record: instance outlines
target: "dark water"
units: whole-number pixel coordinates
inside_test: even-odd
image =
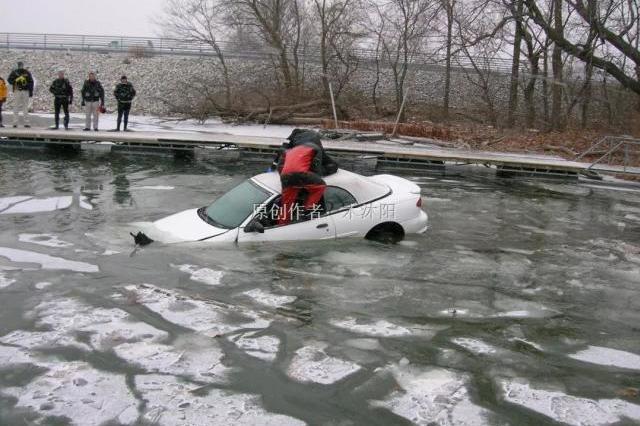
[[[223,166],[158,157],[72,156],[0,150],[0,424],[271,424],[372,425],[406,424],[443,425],[636,424],[640,422],[640,189],[605,191],[581,184],[535,184],[484,177],[414,177],[423,189],[424,207],[430,215],[430,231],[395,246],[359,240],[253,245],[153,245],[135,252],[127,233],[131,222],[153,220],[177,211],[206,204],[243,179],[261,171],[261,166],[238,164]]]

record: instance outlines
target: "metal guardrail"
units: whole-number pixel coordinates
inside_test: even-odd
[[[622,171],[625,173],[630,165],[632,155],[640,156],[640,139],[634,138],[630,136],[605,136],[584,152],[577,156],[574,161],[578,161],[589,155],[601,155],[598,159],[591,163],[587,170],[591,170],[595,165],[603,163],[606,159],[606,164],[611,165],[616,155],[622,153]],[[605,151],[597,151],[597,147]]]
[[[0,49],[50,50],[59,51],[76,51],[106,53],[132,53],[146,55],[214,56],[216,53],[210,45],[201,42],[166,38],[101,36],[62,34],[13,33],[0,32]],[[224,55],[231,58],[262,59],[270,58],[275,53],[271,50],[257,47],[250,47],[237,43],[225,41],[219,41],[218,43]],[[476,62],[488,65],[487,70],[495,72],[511,72],[511,60],[507,58],[493,58],[476,57]],[[443,66],[445,62],[445,55],[423,53],[415,56],[410,62],[414,66]],[[374,61],[377,53],[372,49],[361,48],[354,52],[357,57],[364,61]],[[318,61],[320,56],[319,47],[312,47],[298,56],[311,61]],[[472,68],[471,60],[463,56],[457,56],[451,59],[453,65],[460,68]]]

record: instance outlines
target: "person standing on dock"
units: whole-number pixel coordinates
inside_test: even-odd
[[[131,108],[133,98],[136,96],[136,92],[132,84],[128,82],[127,78],[124,74],[119,82],[116,86],[114,91],[114,95],[118,103],[117,127],[114,131],[120,131],[120,127],[123,117],[124,119],[124,125],[123,130],[127,131],[129,113]]]
[[[1,76],[0,79],[0,128],[4,127],[2,117],[2,107],[3,105],[6,101],[8,94],[7,86],[5,81]]]
[[[49,90],[54,96],[54,103],[55,125],[52,129],[58,130],[59,126],[59,117],[61,108],[64,110],[64,127],[67,131],[69,127],[69,105],[72,104],[73,98],[73,89],[68,79],[66,79],[63,71],[58,71],[58,78],[54,80],[49,89]]]
[[[34,89],[34,81],[30,72],[24,68],[23,62],[17,62],[17,68],[10,73],[7,81],[12,87],[14,98],[14,121],[13,128],[18,127],[18,124],[23,123],[24,127],[29,128],[29,115],[28,111],[29,103],[29,99],[32,98]],[[18,113],[22,112],[22,121],[20,118]]]
[[[97,80],[94,72],[90,72],[88,76],[88,80],[85,80],[81,91],[82,101],[82,105],[85,109],[85,126],[84,131],[87,131],[91,130],[91,125],[93,120],[93,130],[98,132],[99,114],[99,109],[104,108],[104,90],[100,82]]]

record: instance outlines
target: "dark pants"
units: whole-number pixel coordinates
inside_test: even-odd
[[[126,131],[128,123],[128,118],[131,107],[131,103],[118,103],[117,127],[117,129],[120,129],[121,122],[123,117],[124,117],[124,128]]]
[[[67,128],[69,124],[69,102],[68,98],[55,98],[54,102],[55,120],[55,128],[59,127],[59,119],[61,107],[64,112],[64,127]]]
[[[0,125],[1,125],[3,121],[2,120],[2,107],[4,102],[0,101]]]
[[[308,172],[306,173],[294,173],[286,175],[281,175],[282,192],[281,203],[281,213],[277,224],[282,225],[289,223],[293,219],[299,219],[298,214],[300,212],[297,208],[297,200],[300,192],[304,190],[306,194],[303,204],[304,210],[311,210],[317,207],[321,201],[326,188],[326,183],[315,173]]]

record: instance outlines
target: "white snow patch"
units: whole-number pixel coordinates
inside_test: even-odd
[[[272,361],[276,358],[280,343],[279,339],[273,336],[266,335],[255,337],[258,332],[254,331],[241,334],[239,336],[229,339],[249,355],[267,361]]]
[[[328,345],[323,342],[313,342],[308,345],[297,350],[289,367],[287,374],[293,379],[302,382],[313,382],[323,384],[332,384],[358,371],[362,368],[354,363],[327,355],[325,351]]]
[[[58,236],[51,234],[33,234],[25,233],[19,235],[18,238],[19,241],[50,247],[61,248],[73,246],[73,244],[59,239]]]
[[[139,285],[126,286],[126,290],[135,294],[138,302],[160,315],[168,321],[213,337],[247,328],[252,329],[266,328],[270,325],[270,321],[265,319],[256,312],[236,306],[228,305],[221,303],[192,299],[185,297],[174,291],[160,288],[152,285],[143,284]],[[231,325],[226,317],[230,314],[239,314],[250,319],[249,321]]]
[[[265,291],[257,288],[252,290],[241,293],[253,299],[258,303],[267,306],[276,308],[295,301],[296,297],[295,296],[279,295],[273,294]]]
[[[77,272],[86,272],[91,273],[100,271],[99,270],[98,266],[83,262],[73,261],[36,252],[16,249],[4,247],[0,247],[0,256],[5,257],[13,262],[30,263],[36,263],[41,265],[43,269],[52,270],[69,270]]]
[[[605,347],[590,346],[586,349],[568,356],[574,359],[590,363],[608,366],[612,366],[629,369],[640,370],[640,355],[628,352]]]
[[[47,372],[35,379],[24,387],[16,387],[4,388],[3,392],[18,398],[16,406],[33,409],[44,416],[56,415],[69,417],[74,423],[90,426],[99,425],[114,419],[121,423],[129,424],[137,419],[137,401],[126,385],[124,376],[93,369],[89,364],[82,362],[67,362],[63,363],[40,364],[49,368]]]
[[[517,382],[509,379],[501,381],[505,401],[522,406],[542,414],[558,422],[579,426],[587,426],[606,425],[618,422],[624,417],[640,421],[640,405],[635,405],[619,399],[608,399],[596,400],[572,396],[558,391],[551,391],[534,389],[527,383]]]
[[[20,348],[13,346],[8,346],[0,345],[0,366],[5,366],[9,364],[28,363],[33,363],[34,360],[29,353],[22,348]]]
[[[73,201],[73,196],[56,196],[58,197],[37,198],[27,197],[22,201],[10,203],[10,207],[1,210],[1,208],[4,203],[2,201],[7,199],[0,199],[0,210],[0,214],[20,214],[29,213],[48,212],[65,209],[71,206]],[[9,198],[17,199],[21,197],[11,197]]]
[[[135,189],[142,190],[172,190],[176,188],[172,186],[166,186],[158,185],[156,186],[134,186],[130,188],[133,190],[137,190]]]
[[[466,387],[467,377],[445,369],[420,369],[405,362],[389,366],[385,369],[393,375],[401,389],[393,392],[383,401],[369,401],[372,406],[385,408],[409,420],[417,425],[429,425],[434,424],[450,426],[457,425],[463,426],[484,425],[490,424],[488,417],[489,411],[472,403]]]
[[[183,264],[185,265],[177,265],[177,268],[182,272],[186,273],[191,274],[190,279],[199,282],[210,285],[219,285],[223,276],[224,276],[224,272],[215,270],[208,268],[200,268],[195,265]]]
[[[300,426],[306,423],[292,417],[266,412],[260,404],[259,397],[254,395],[233,393],[217,389],[210,389],[205,396],[197,396],[191,392],[200,386],[181,382],[174,377],[159,375],[140,375],[135,378],[136,387],[148,403],[142,419],[153,424],[166,425],[191,425],[195,426],[216,425],[237,425],[246,426],[258,424],[268,426]]]
[[[466,349],[475,354],[481,355],[492,354],[497,352],[496,348],[478,339],[466,338],[456,338],[452,340],[453,343],[462,347]]]

